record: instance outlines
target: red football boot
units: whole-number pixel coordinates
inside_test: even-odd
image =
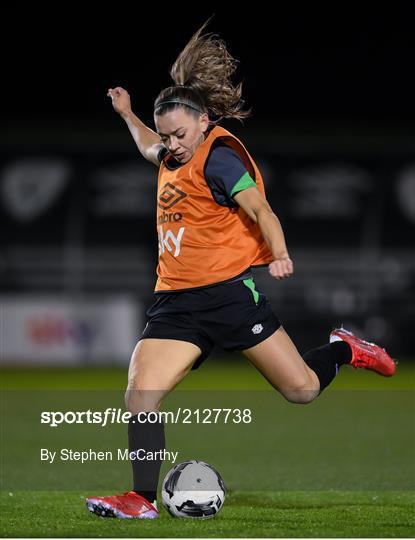
[[[102,517],[115,517],[123,519],[129,519],[133,518],[144,519],[153,519],[159,516],[157,509],[144,498],[133,491],[120,495],[104,497],[91,497],[86,499],[86,505],[89,511],[94,513]]]
[[[352,358],[350,364],[355,368],[362,368],[372,370],[384,376],[388,377],[394,375],[397,366],[387,352],[376,344],[367,342],[355,336],[352,332],[348,331],[343,328],[332,330],[330,337],[330,343],[341,339],[350,345],[352,352]]]

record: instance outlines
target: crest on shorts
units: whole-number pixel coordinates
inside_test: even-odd
[[[261,333],[263,331],[263,327],[262,324],[257,324],[253,326],[251,330],[253,332],[251,333],[257,334]]]

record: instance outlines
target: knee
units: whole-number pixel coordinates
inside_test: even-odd
[[[137,414],[141,412],[158,411],[160,408],[162,401],[162,397],[161,393],[153,390],[139,390],[132,388],[127,387],[125,394],[125,403],[127,411],[133,414]]]
[[[129,380],[125,394],[125,404],[127,411],[133,414],[137,414],[141,412],[158,411],[160,408],[164,394],[164,391],[149,389],[151,386],[146,385],[144,380],[141,385],[139,381],[135,380],[131,381]]]
[[[125,402],[126,408],[130,413],[135,414],[147,411],[155,411],[159,410],[163,393],[159,390],[154,371],[149,366],[142,362],[138,362],[138,354],[134,351],[130,364],[128,375],[128,381],[125,393]]]
[[[303,381],[296,381],[296,383],[285,389],[280,389],[281,394],[284,396],[287,401],[291,403],[302,404],[307,404],[312,402],[319,394],[319,388],[314,388],[308,379]]]

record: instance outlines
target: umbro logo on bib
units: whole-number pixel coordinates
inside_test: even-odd
[[[167,210],[174,206],[180,201],[187,196],[187,194],[171,183],[167,182],[162,188],[159,194],[158,199],[158,206],[163,210]]]
[[[253,332],[251,333],[257,334],[261,333],[263,331],[263,327],[262,324],[257,324],[253,326],[251,330]]]

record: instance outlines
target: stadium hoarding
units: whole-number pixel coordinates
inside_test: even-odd
[[[80,364],[106,361],[127,364],[137,339],[138,332],[142,325],[141,317],[142,307],[130,296],[84,296],[74,297],[53,295],[41,296],[28,295],[22,296],[14,295],[0,297],[2,341],[2,351],[0,361],[3,365],[60,364]]]

